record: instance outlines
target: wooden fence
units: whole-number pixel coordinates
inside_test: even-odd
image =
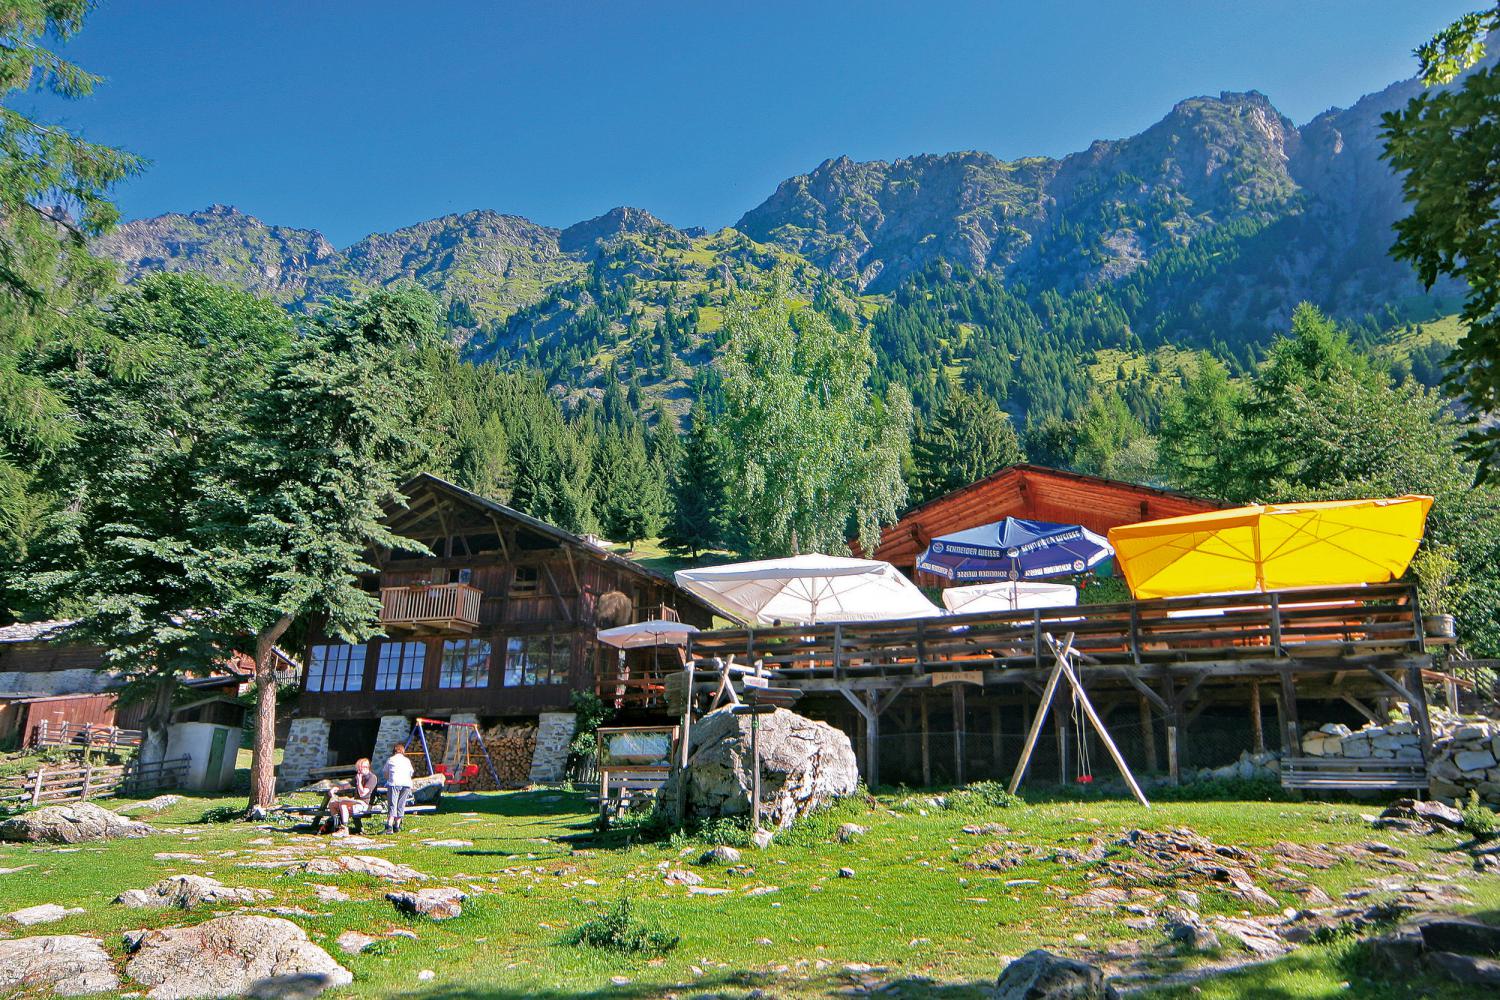
[[[87,764],[42,765],[28,775],[9,778],[0,787],[0,798],[27,802],[33,806],[83,800],[114,794],[140,795],[178,786],[186,774],[190,763],[189,758],[183,757],[143,764],[135,762],[125,765],[98,766]]]
[[[35,725],[29,746],[38,747],[76,747],[117,752],[123,749],[140,747],[143,735],[141,730],[124,729],[110,725],[82,724],[43,719]]]

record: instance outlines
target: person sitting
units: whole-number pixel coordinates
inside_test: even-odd
[[[330,788],[325,805],[328,815],[328,832],[348,829],[351,818],[360,817],[369,813],[374,795],[379,782],[378,776],[373,772],[369,758],[361,758],[356,762],[353,783]]]

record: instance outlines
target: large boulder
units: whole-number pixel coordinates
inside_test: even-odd
[[[158,832],[148,824],[126,818],[89,802],[79,802],[73,804],[49,806],[11,818],[0,824],[0,841],[66,843],[151,835]]]
[[[109,956],[97,939],[74,935],[56,935],[0,940],[0,989],[5,995],[30,994],[49,988],[54,995],[77,996],[118,990],[119,981]]]
[[[127,890],[115,898],[114,903],[133,908],[168,908],[191,909],[197,906],[231,903],[253,903],[271,898],[274,894],[268,890],[227,886],[213,878],[197,875],[187,874],[168,877],[148,888]]]
[[[219,917],[194,926],[150,930],[129,936],[130,956],[125,969],[134,981],[151,988],[147,996],[160,999],[285,995],[290,992],[305,996],[314,995],[322,989],[352,982],[352,974],[311,941],[303,930],[287,919],[245,914]]]
[[[856,791],[859,780],[856,758],[847,735],[831,726],[780,708],[759,717],[763,821],[774,827],[787,827],[799,816]],[[671,817],[705,819],[749,814],[752,783],[750,717],[733,715],[727,708],[714,711],[696,722],[691,731],[689,754],[691,762],[685,772],[672,774],[657,796]],[[686,817],[676,817],[679,781],[686,781]]]
[[[1104,972],[1099,967],[1053,954],[1043,949],[1036,949],[1007,965],[999,976],[993,996],[995,1000],[1115,1000],[1119,994],[1106,983]]]
[[[413,777],[413,783],[412,804],[434,805],[439,802],[446,785],[446,778],[442,773],[430,775]]]

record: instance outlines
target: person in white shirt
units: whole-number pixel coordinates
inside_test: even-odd
[[[413,792],[413,777],[414,769],[411,760],[405,755],[405,744],[396,744],[384,767],[384,779],[388,793],[388,808],[386,833],[399,832],[406,808],[410,803]]]

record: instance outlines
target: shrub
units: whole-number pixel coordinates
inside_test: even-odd
[[[1463,821],[1463,829],[1477,841],[1488,841],[1500,834],[1500,820],[1497,816],[1496,812],[1481,802],[1476,791],[1471,790],[1466,804],[1462,811]]]
[[[1008,791],[1002,783],[995,781],[980,781],[968,785],[941,798],[941,804],[944,809],[952,811],[970,813],[993,809],[1004,809],[1025,804],[1024,800]]]
[[[674,949],[680,941],[679,936],[648,925],[634,914],[632,901],[628,898],[621,898],[612,908],[583,923],[578,929],[574,943],[596,948],[631,954],[661,955]]]
[[[243,808],[231,805],[221,805],[210,808],[200,815],[197,822],[203,824],[234,822],[240,819],[244,814]]]

